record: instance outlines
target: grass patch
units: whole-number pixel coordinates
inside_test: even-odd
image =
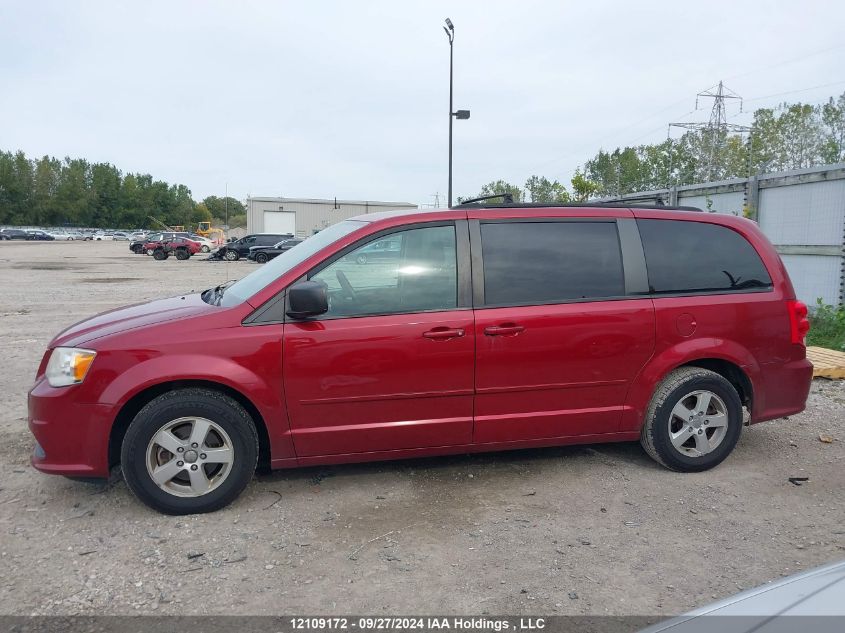
[[[845,305],[834,306],[826,305],[819,298],[817,304],[809,317],[811,326],[807,338],[807,345],[823,347],[841,351],[845,350]]]

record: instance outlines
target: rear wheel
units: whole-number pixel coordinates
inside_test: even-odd
[[[266,253],[265,253],[260,252],[255,255],[255,260],[259,263],[265,263],[268,261],[268,257]]]
[[[163,394],[149,403],[138,413],[128,429],[121,448],[122,470],[128,486],[142,502],[161,512],[179,515],[214,511],[227,505],[240,494],[252,478],[258,460],[258,439],[254,423],[249,415],[236,401],[216,391],[203,389],[182,389]]]
[[[159,261],[167,259],[170,255],[162,249],[155,249],[152,254],[155,260],[159,260]]]
[[[202,245],[201,250],[203,253],[207,253],[210,252],[210,249],[208,245]]]
[[[136,245],[132,247],[132,251],[136,254],[142,254],[143,252],[143,247],[140,245]]]
[[[733,385],[722,376],[712,371],[697,367],[682,367],[670,373],[659,386],[651,401],[641,435],[641,443],[648,454],[662,465],[672,470],[687,472],[696,472],[706,470],[719,464],[730,454],[740,438],[743,420],[740,397]]]
[[[187,260],[190,256],[189,252],[185,249],[180,248],[176,250],[175,255],[178,260]]]

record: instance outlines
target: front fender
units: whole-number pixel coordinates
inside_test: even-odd
[[[642,427],[649,404],[656,388],[668,373],[681,366],[707,359],[723,360],[738,366],[750,380],[755,398],[755,408],[764,404],[761,400],[763,390],[757,389],[760,378],[760,367],[756,360],[746,348],[732,340],[709,338],[685,340],[663,350],[651,358],[631,384],[628,393],[620,431],[637,431]]]
[[[199,381],[218,384],[236,391],[253,404],[263,419],[270,441],[272,459],[295,457],[283,395],[280,369],[267,376],[263,376],[233,359],[194,353],[180,353],[151,357],[136,363],[116,375],[103,389],[99,398],[99,403],[111,405],[116,414],[133,398],[148,389],[166,383],[177,381]]]

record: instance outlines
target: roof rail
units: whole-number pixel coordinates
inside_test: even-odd
[[[479,204],[485,200],[492,198],[502,197],[508,193],[499,195],[467,200],[451,207],[452,209],[463,208],[470,206],[477,208],[620,208],[624,209],[635,208],[640,208],[672,211],[676,210],[685,211],[703,212],[702,208],[691,206],[669,206],[657,204],[629,204],[616,202],[552,203],[517,203],[509,202],[490,204]]]
[[[485,196],[464,200],[463,200],[456,206],[461,206],[485,201],[498,198],[502,198],[504,204],[514,204],[513,195],[512,193],[505,193],[501,194],[497,194]]]

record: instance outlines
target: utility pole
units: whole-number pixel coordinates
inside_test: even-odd
[[[449,18],[446,18],[444,29],[448,37],[450,49],[449,86],[449,106],[448,173],[448,203],[451,208],[452,204],[452,173],[453,119],[465,120],[470,118],[470,110],[464,110],[453,111],[453,45],[455,33],[454,25]]]

